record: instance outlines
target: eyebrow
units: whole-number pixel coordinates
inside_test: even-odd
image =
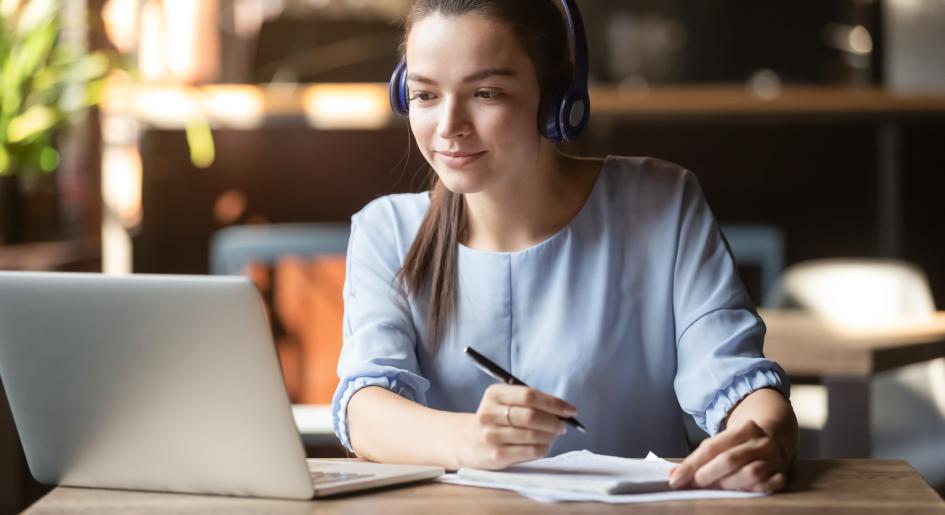
[[[487,68],[471,74],[463,78],[462,83],[469,83],[479,81],[494,76],[513,77],[517,75],[513,70],[504,68]],[[436,82],[432,79],[413,73],[408,73],[408,80],[427,84],[436,85]]]

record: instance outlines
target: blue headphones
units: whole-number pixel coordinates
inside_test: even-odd
[[[576,140],[588,123],[590,112],[590,102],[588,90],[588,51],[585,31],[582,16],[574,0],[561,0],[561,5],[565,14],[574,64],[572,77],[569,83],[563,90],[552,85],[545,85],[538,120],[539,129],[544,136],[556,143]],[[395,68],[390,81],[389,93],[392,110],[400,116],[407,116],[409,112],[409,105],[406,62],[403,57]]]

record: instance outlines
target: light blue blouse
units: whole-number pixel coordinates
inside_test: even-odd
[[[609,455],[640,458],[649,450],[665,456],[685,456],[688,451],[683,422],[685,411],[709,434],[717,433],[728,411],[742,398],[761,387],[773,387],[788,396],[788,382],[782,368],[762,356],[765,325],[757,315],[736,272],[733,260],[694,175],[674,164],[650,158],[608,157],[585,205],[568,225],[538,245],[516,252],[486,252],[459,245],[457,316],[435,354],[427,350],[426,302],[403,299],[393,283],[429,205],[429,193],[389,195],[373,201],[353,217],[344,290],[344,342],[338,366],[340,382],[333,399],[334,430],[341,441],[350,450],[346,410],[352,395],[365,386],[378,385],[431,408],[459,412],[474,412],[492,379],[476,368],[461,349],[472,346],[529,385],[575,404],[587,434],[570,429],[551,446],[551,455],[582,449]]]

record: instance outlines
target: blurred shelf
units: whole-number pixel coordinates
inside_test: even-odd
[[[195,120],[206,120],[213,128],[252,129],[284,125],[305,125],[322,129],[362,129],[385,128],[401,120],[390,113],[387,86],[381,83],[339,83],[333,84],[277,85],[209,85],[196,87],[140,86],[110,89],[103,104],[103,111],[110,114],[129,114],[140,123],[159,129],[178,129]],[[911,116],[945,115],[945,92],[905,94],[879,88],[791,87],[757,94],[738,85],[667,87],[648,89],[623,89],[615,87],[592,87],[591,98],[594,117],[646,120],[663,120],[746,117],[856,117],[879,118]]]
[[[11,245],[0,245],[0,270],[29,271],[49,271],[82,269],[87,268],[86,264],[99,260],[101,256],[101,244],[99,238],[89,238],[80,240],[42,242]]]
[[[671,87],[648,90],[639,90],[612,88],[597,88],[592,91],[592,107],[594,114],[657,117],[715,116],[721,117],[765,115],[792,116],[840,115],[871,116],[945,114],[945,93],[902,94],[879,88],[797,87],[788,87],[762,96],[745,88],[734,86],[699,86],[695,87]]]

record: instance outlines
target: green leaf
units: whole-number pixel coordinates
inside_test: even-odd
[[[206,168],[212,165],[215,159],[215,151],[212,133],[209,125],[206,120],[192,120],[186,124],[185,129],[186,138],[190,149],[191,160],[194,165],[200,168]]]
[[[101,52],[95,52],[87,55],[78,57],[75,64],[70,71],[70,79],[84,82],[100,78],[106,75],[111,65],[109,58]]]
[[[10,171],[11,162],[9,154],[4,146],[0,144],[0,175],[7,175]]]
[[[5,92],[14,88],[19,89],[24,84],[40,69],[42,64],[47,60],[56,40],[58,33],[58,22],[52,20],[30,33],[26,37],[19,45],[14,44],[11,50],[11,57],[4,67],[3,86]]]
[[[44,172],[51,172],[57,169],[60,163],[60,155],[56,149],[51,146],[46,145],[40,150],[39,157],[39,163],[40,169]]]
[[[62,6],[60,1],[54,0],[27,0],[24,8],[16,24],[16,30],[21,34],[27,34],[33,32],[41,25],[55,18]]]
[[[11,120],[7,129],[7,140],[13,143],[17,143],[48,130],[58,122],[56,113],[51,109],[42,105],[35,105],[30,107],[27,111]]]
[[[18,173],[26,175],[53,171],[59,166],[60,156],[51,143],[54,132],[77,114],[100,102],[105,77],[113,64],[111,54],[103,52],[88,52],[82,44],[60,40],[62,0],[0,0],[0,112],[0,174]],[[193,160],[209,164],[214,160],[212,137],[208,128],[196,127],[188,137],[194,142]]]
[[[107,80],[103,78],[88,83],[86,90],[86,106],[90,106],[97,105],[100,101],[104,92]]]

